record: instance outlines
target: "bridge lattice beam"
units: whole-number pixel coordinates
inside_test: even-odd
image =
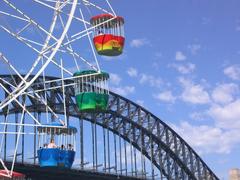
[[[75,103],[74,89],[73,86],[67,86],[65,92],[66,96],[67,112],[68,117],[76,117],[90,121],[110,130],[114,133],[130,143],[137,149],[155,165],[167,179],[171,179],[178,180],[176,179],[207,180],[218,180],[218,178],[197,154],[176,132],[160,119],[142,107],[131,101],[114,93],[110,92],[110,96],[108,108],[106,112],[84,113],[80,113]],[[48,103],[55,113],[60,114],[64,114],[63,97],[61,88],[57,89],[46,91],[47,96]],[[28,111],[33,112],[46,112],[46,107],[39,101],[33,100],[31,96],[26,95],[28,104],[27,107]],[[44,88],[43,83],[43,78],[40,76],[32,86],[31,89],[39,90]],[[19,113],[20,111],[13,102],[9,109],[9,113]],[[12,76],[6,75],[0,77],[3,78],[10,83],[14,83],[15,79]],[[61,87],[62,80],[49,84],[49,88],[59,86]],[[45,77],[47,81],[57,79],[53,77]],[[66,84],[70,84],[74,81],[68,80],[63,83]],[[0,111],[0,115],[4,115],[7,111],[5,110]],[[38,94],[45,99],[45,93],[40,93]]]

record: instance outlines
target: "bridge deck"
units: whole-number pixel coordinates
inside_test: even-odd
[[[114,179],[131,180],[137,180],[138,178],[122,176],[121,175],[109,174],[102,173],[90,171],[65,169],[53,168],[40,168],[39,166],[35,165],[29,165],[16,163],[15,166],[14,171],[22,173],[26,175],[27,179],[36,180],[41,180],[45,179],[50,180],[75,180],[79,179],[96,180],[110,180]],[[7,164],[8,168],[10,168],[10,164]]]

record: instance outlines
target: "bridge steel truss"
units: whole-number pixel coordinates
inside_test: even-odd
[[[171,128],[165,123],[153,114],[137,104],[117,94],[110,92],[110,96],[108,108],[106,112],[101,112],[87,113],[79,112],[75,102],[74,90],[73,81],[71,80],[65,80],[64,85],[70,84],[65,87],[65,97],[64,99],[61,88],[57,89],[53,87],[61,87],[63,81],[55,81],[49,85],[50,96],[47,96],[48,105],[52,108],[55,113],[60,114],[64,114],[64,105],[63,98],[65,101],[67,117],[72,117],[79,118],[79,120],[86,120],[103,127],[103,128],[111,131],[116,135],[128,142],[150,160],[154,166],[158,168],[162,175],[162,179],[177,180],[183,180],[187,179],[196,180],[218,180],[218,178],[206,164],[190,146]],[[45,113],[46,109],[45,105],[25,93],[24,98],[28,99],[28,104],[26,107],[30,113]],[[19,106],[13,102],[11,108],[0,110],[0,115],[6,115],[7,110],[11,114],[21,113]],[[0,78],[3,79],[11,84],[18,81],[18,76],[8,75],[0,75]],[[38,90],[44,89],[43,82],[43,77],[39,77],[32,86],[33,89]],[[11,92],[11,86],[0,80],[0,82]],[[84,167],[83,147],[81,147],[81,163]],[[58,79],[54,77],[45,77],[46,82],[47,81]],[[39,93],[39,95],[44,96],[44,93]],[[154,179],[154,172],[152,172],[153,177]]]

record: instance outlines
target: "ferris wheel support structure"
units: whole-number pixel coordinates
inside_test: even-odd
[[[38,24],[17,8],[7,0],[4,0],[5,3],[13,9],[19,13],[26,19],[30,22],[25,26],[16,34],[11,32],[7,29],[3,27],[0,27],[10,34],[16,36],[26,29],[32,23],[38,27],[46,33],[47,37],[38,56],[28,73],[23,77],[20,74],[11,64],[9,61],[5,61],[14,72],[19,75],[22,81],[14,90],[13,92],[8,92],[7,89],[3,89],[8,93],[8,98],[3,101],[0,105],[0,109],[2,109],[9,105],[12,101],[16,101],[22,108],[22,115],[17,136],[17,141],[15,147],[12,164],[10,170],[8,170],[4,163],[2,159],[0,159],[0,162],[5,172],[0,175],[11,178],[13,174],[13,171],[17,154],[18,144],[19,139],[21,132],[21,128],[23,127],[22,120],[25,114],[25,113],[29,114],[38,125],[42,125],[27,111],[26,112],[25,104],[21,104],[17,99],[21,94],[25,92],[34,81],[43,73],[45,69],[48,65],[53,59],[58,50],[62,44],[63,41],[66,36],[72,21],[77,6],[78,0],[73,0],[71,9],[66,23],[62,33],[59,39],[54,38],[52,34],[55,27],[58,15],[58,11],[67,1],[60,6],[60,1],[56,2],[54,14],[52,22],[49,31],[46,31],[38,25]],[[42,65],[42,66],[33,78],[29,82],[27,78],[31,75],[35,68],[42,59],[44,55],[49,49],[49,43],[51,38],[55,39],[57,43],[54,43],[55,48],[51,46],[50,48],[53,48],[51,53],[46,59],[45,55],[46,61]],[[1,58],[4,55],[1,53]],[[22,39],[16,38],[20,41]]]
[[[66,24],[62,34],[60,38],[57,41],[56,45],[53,49],[52,53],[51,54],[47,59],[45,63],[43,64],[41,68],[31,80],[32,81],[26,82],[28,81],[25,82],[22,81],[16,89],[10,95],[11,98],[10,99],[6,99],[6,102],[1,103],[0,108],[1,109],[5,107],[14,100],[26,90],[41,74],[52,60],[60,47],[67,33],[72,21],[77,6],[78,0],[73,0],[71,10]],[[46,50],[49,41],[52,36],[49,34],[46,40],[43,48],[37,59],[33,65],[31,69],[24,79],[27,80],[27,79],[34,69],[34,68],[38,63],[41,59],[43,54]],[[52,32],[55,26],[57,16],[55,14],[55,18],[51,27],[50,28],[50,32]],[[12,7],[12,5],[6,0],[4,0],[4,1]]]

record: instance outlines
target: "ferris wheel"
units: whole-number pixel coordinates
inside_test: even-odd
[[[15,83],[11,84],[4,78],[0,78],[0,109],[6,113],[6,120],[0,124],[6,133],[6,125],[13,125],[18,127],[18,139],[19,139],[21,128],[27,124],[37,126],[39,133],[52,136],[54,134],[74,135],[75,131],[73,128],[69,128],[66,119],[66,109],[64,117],[59,117],[52,109],[48,103],[46,90],[50,87],[49,84],[60,81],[62,85],[53,88],[60,89],[65,99],[65,86],[64,81],[69,80],[73,80],[73,86],[75,87],[76,103],[80,111],[102,111],[106,110],[108,102],[108,84],[109,74],[101,70],[101,63],[98,59],[102,56],[117,56],[122,54],[125,40],[124,35],[124,19],[116,14],[109,1],[89,0],[26,0],[22,1],[14,0],[2,0],[0,3],[0,74],[10,74]],[[50,118],[46,112],[46,123],[41,122],[27,110],[24,95],[29,96],[45,105],[46,111],[50,113],[54,116],[55,122],[50,124]],[[20,121],[16,124],[8,122],[8,111],[15,103],[19,108],[22,115]],[[16,142],[12,167],[9,171],[0,157],[0,161],[6,172],[1,174],[8,177],[13,176],[13,169],[17,151],[18,141]],[[40,77],[44,80],[39,90],[34,89],[36,79]],[[46,74],[47,75],[60,77],[50,81],[45,79]],[[30,118],[29,122],[23,122],[25,114]],[[69,131],[61,130],[68,127]],[[47,165],[44,161],[42,166]],[[72,167],[68,163],[67,167]]]

